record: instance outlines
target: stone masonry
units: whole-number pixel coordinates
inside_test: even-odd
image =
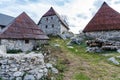
[[[120,37],[120,31],[99,31],[95,32],[86,32],[85,35],[95,38],[106,39],[117,37]]]
[[[0,54],[0,77],[4,80],[38,80],[42,78],[42,76],[47,75],[48,70],[47,69],[44,62],[44,57],[43,55],[39,53],[40,54],[34,54],[36,53],[32,52],[28,54]]]

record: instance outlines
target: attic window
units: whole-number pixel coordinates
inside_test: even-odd
[[[29,42],[29,40],[25,40],[25,43],[28,44]]]

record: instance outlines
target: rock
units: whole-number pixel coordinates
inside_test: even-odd
[[[71,46],[66,46],[69,48],[73,49],[75,47]]]
[[[17,68],[10,68],[10,71],[14,72],[18,70]]]
[[[87,47],[86,50],[86,52],[95,52],[99,53],[102,52],[101,48],[97,47]]]
[[[46,67],[48,68],[52,68],[53,67],[52,64],[48,63],[46,63]]]
[[[53,68],[51,69],[53,73],[57,74],[58,72],[59,71],[55,68]]]
[[[74,37],[72,38],[71,39],[71,43],[74,44],[80,45],[80,43],[81,43],[83,39],[81,38]]]
[[[40,80],[42,78],[43,74],[44,73],[39,73],[40,74],[37,74],[36,78],[38,79],[36,80]]]
[[[54,44],[55,47],[59,47],[61,45],[58,44]]]
[[[120,49],[118,49],[117,52],[120,53]]]
[[[67,44],[67,46],[72,46],[72,44],[70,40]]]
[[[0,45],[0,54],[6,54],[6,50],[7,52],[6,47],[5,45]]]
[[[23,73],[19,71],[15,72],[14,71],[13,76],[16,77],[23,76]]]
[[[22,77],[18,77],[14,80],[22,80]]]
[[[59,38],[63,38],[61,39],[66,40],[67,39],[65,35],[63,34],[58,35],[61,37]]]
[[[24,80],[35,80],[35,77],[32,75],[27,75],[29,74],[25,75]]]
[[[40,70],[37,72],[42,73],[43,73],[43,70]]]
[[[109,58],[108,61],[110,61],[117,65],[119,65],[120,63],[113,57]]]

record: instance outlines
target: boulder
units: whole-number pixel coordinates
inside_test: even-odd
[[[46,63],[46,67],[48,68],[52,68],[53,67],[52,64],[48,63]]]
[[[116,65],[119,65],[120,63],[113,57],[109,58],[108,61],[110,61]]]
[[[22,75],[25,74],[19,71],[15,72],[13,74],[14,77],[24,76]]]
[[[98,47],[87,47],[86,50],[86,52],[95,52],[99,53],[102,52],[102,49]]]
[[[117,52],[120,53],[120,49],[118,49]]]
[[[35,80],[35,77],[32,75],[27,74],[26,76],[25,74],[24,80]]]

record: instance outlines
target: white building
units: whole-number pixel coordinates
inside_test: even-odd
[[[64,32],[67,32],[69,30],[68,23],[67,25],[66,21],[63,20],[55,10],[51,7],[41,18],[38,24],[41,30],[42,28],[43,32],[47,34],[48,35],[58,35]]]

